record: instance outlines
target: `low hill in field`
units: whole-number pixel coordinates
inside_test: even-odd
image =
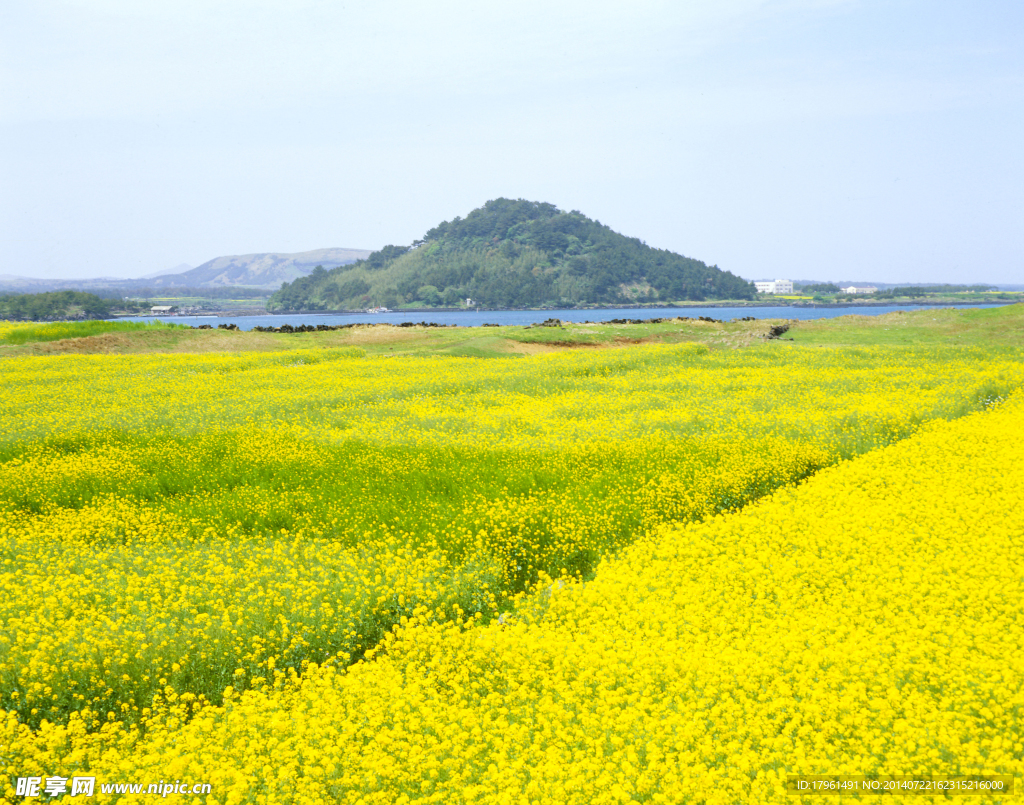
[[[267,303],[270,311],[359,309],[374,306],[399,307],[403,305],[457,307],[469,298],[481,306],[510,308],[607,303],[666,302],[713,299],[753,299],[754,285],[715,266],[665,250],[651,248],[638,239],[627,237],[577,211],[563,212],[552,204],[499,198],[465,216],[439,224],[410,246],[388,246],[355,263],[331,269],[317,268],[307,276],[285,284]]]

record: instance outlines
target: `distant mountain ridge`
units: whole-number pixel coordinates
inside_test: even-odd
[[[370,255],[370,250],[339,248],[326,248],[297,253],[260,253],[217,257],[197,267],[181,273],[160,275],[149,279],[146,283],[154,287],[213,287],[240,286],[277,289],[284,283],[293,281],[310,273],[318,265],[328,269],[353,263]]]
[[[354,309],[381,306],[465,307],[467,298],[482,306],[496,308],[556,307],[593,304],[654,303],[711,299],[753,299],[756,290],[750,282],[701,261],[647,245],[640,240],[622,235],[577,211],[565,212],[549,203],[501,198],[489,201],[466,216],[439,224],[410,246],[388,246],[353,264],[317,271],[285,284],[267,302],[271,312]]]
[[[353,263],[370,255],[370,249],[326,248],[297,253],[260,253],[217,257],[195,268],[182,264],[178,266],[187,270],[152,273],[140,278],[99,277],[82,279],[52,279],[0,274],[0,293],[36,293],[60,290],[115,291],[133,292],[142,289],[173,288],[215,288],[248,287],[269,291],[277,290],[282,284],[306,276],[319,265],[329,269]]]
[[[195,266],[185,263],[181,263],[171,268],[149,273],[139,278],[140,279],[150,279],[170,274],[180,274],[192,270]]]

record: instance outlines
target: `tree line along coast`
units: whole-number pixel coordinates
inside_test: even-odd
[[[103,296],[89,292],[67,291],[0,295],[0,320],[29,322],[102,320],[127,316],[230,315],[235,316],[258,315],[266,312],[267,294],[247,296],[237,288],[235,293],[207,297],[200,295],[205,289],[190,289],[187,296],[166,296],[144,299]],[[793,293],[785,295],[759,294],[754,299],[734,300],[707,300],[698,304],[702,306],[794,307],[807,306],[864,307],[891,305],[942,305],[991,303],[1000,304],[1024,301],[1024,293],[1000,290],[984,286],[907,286],[854,295],[795,283]],[[470,307],[490,308],[478,300],[468,299],[445,305],[443,300],[433,305],[424,299],[397,306],[399,310],[418,312],[466,309]],[[278,314],[320,312],[356,313],[364,308],[287,307],[269,311]],[[614,307],[648,308],[687,307],[686,303],[620,303]],[[612,305],[599,303],[562,304],[562,307],[599,308]]]
[[[49,321],[102,320],[121,316],[211,314],[224,311],[237,315],[241,313],[263,313],[269,292],[254,289],[233,287],[229,288],[177,288],[159,289],[159,295],[149,293],[125,297],[120,290],[98,289],[87,291],[65,290],[28,293],[14,293],[0,294],[0,320],[45,322]]]

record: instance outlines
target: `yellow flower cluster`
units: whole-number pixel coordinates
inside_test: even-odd
[[[33,732],[9,715],[1,743],[14,768],[65,774],[83,768],[103,779],[176,777],[212,781],[214,802],[473,803],[782,802],[786,774],[999,774],[1024,775],[1024,576],[1024,404],[1011,402],[952,423],[934,423],[904,442],[831,468],[745,508],[685,526],[665,526],[602,564],[593,580],[545,582],[521,602],[516,616],[483,624],[473,616],[442,623],[419,607],[367,659],[349,668],[308,667],[302,677],[277,671],[274,683],[239,694],[229,691],[222,706],[162,700],[144,735],[115,724],[90,734],[79,719]]]
[[[6,322],[0,322],[0,343],[15,334],[22,335],[32,334],[41,340],[51,341],[80,336],[84,328],[80,322],[55,322],[43,324],[32,322]],[[94,328],[102,331],[106,322],[87,322],[86,327],[90,325]],[[12,338],[8,340],[16,340]]]
[[[267,676],[268,668],[347,660],[376,644],[391,625],[421,606],[447,621],[458,609],[494,615],[501,601],[542,573],[586,573],[604,556],[662,522],[698,519],[756,497],[829,463],[827,452],[775,439],[735,446],[686,440],[660,446],[658,458],[648,458],[651,442],[596,447],[541,456],[514,455],[496,468],[513,481],[539,469],[565,478],[614,470],[623,474],[589,489],[561,484],[484,496],[489,461],[480,466],[436,450],[399,461],[378,452],[341,453],[315,443],[304,449],[250,432],[228,438],[209,436],[189,443],[188,467],[183,443],[151,442],[130,445],[107,440],[67,453],[48,445],[0,465],[0,536],[11,546],[0,573],[0,703],[28,724],[66,721],[71,712],[88,711],[92,728],[112,713],[119,721],[138,722],[155,694],[167,690],[219,700],[224,687],[244,688]],[[437,494],[424,500],[388,496],[391,488],[413,489],[428,472],[468,484],[469,492],[442,505]],[[644,484],[637,470],[641,464],[661,471]],[[336,471],[352,472],[353,486],[333,481]],[[253,473],[267,473],[270,486],[254,484]]]
[[[312,349],[270,354],[64,355],[0,361],[0,413],[5,423],[4,441],[109,430],[188,436],[213,430],[270,429],[301,441],[339,442],[353,439],[380,445],[421,445],[553,450],[576,444],[711,433],[743,439],[758,435],[792,438],[852,455],[905,434],[925,418],[957,415],[975,408],[979,398],[1002,395],[1022,384],[1020,354],[1010,349],[927,348],[778,351],[769,348],[716,352],[694,345],[650,345],[621,350],[565,352],[522,358],[481,359],[441,357],[352,358],[352,349]]]
[[[11,775],[55,774],[87,768],[118,779],[143,771],[163,780],[209,761],[215,801],[523,801],[666,801],[713,798],[707,779],[723,781],[723,798],[771,797],[781,770],[831,770],[830,765],[794,761],[795,738],[846,745],[862,732],[845,714],[831,733],[822,724],[861,695],[836,647],[854,639],[859,605],[901,618],[907,607],[952,607],[935,585],[935,602],[899,598],[893,584],[915,570],[898,564],[876,491],[889,490],[894,528],[913,521],[912,500],[938,511],[939,487],[929,468],[956,440],[1020,425],[1010,408],[924,437],[832,471],[741,515],[728,514],[845,458],[896,442],[926,424],[990,406],[1024,384],[1024,364],[1015,350],[751,350],[722,353],[680,345],[505,359],[357,358],[351,348],[239,355],[51,356],[0,361],[0,716],[0,756]],[[950,684],[933,652],[915,659],[891,687],[921,681],[948,698],[985,688],[975,675]],[[913,526],[934,557],[982,512],[965,492],[953,526]],[[879,549],[852,582],[826,561],[861,545]],[[849,651],[877,677],[892,661],[859,644]],[[979,473],[962,445],[950,471]],[[853,468],[876,466],[880,485],[866,484]],[[249,755],[231,749],[247,728],[253,731]],[[875,772],[892,753],[878,732]],[[973,618],[980,610],[961,595],[956,605]],[[898,487],[894,468],[902,459],[909,483]],[[849,768],[866,766],[860,743]],[[876,707],[863,726],[883,724]],[[831,664],[811,665],[812,648]],[[544,578],[540,593],[521,595]]]
[[[429,603],[442,617],[457,605],[494,608],[487,591],[496,585],[498,570],[479,561],[452,568],[441,551],[410,548],[394,537],[368,539],[357,548],[343,548],[322,539],[291,538],[259,539],[228,533],[197,544],[170,540],[178,525],[173,518],[155,517],[118,502],[38,520],[18,535],[18,547],[8,554],[0,587],[4,631],[0,635],[0,677],[5,707],[34,727],[43,720],[66,721],[70,712],[90,713],[90,727],[110,718],[136,723],[161,690],[207,695],[218,701],[226,686],[245,687],[277,667],[299,667],[308,660],[349,662],[350,654],[378,641],[384,628],[418,603]],[[98,544],[84,534],[110,528],[113,524],[146,537],[130,544]]]
[[[6,320],[0,320],[0,340],[4,340],[8,334],[24,326],[23,324]]]
[[[45,323],[0,321],[0,347],[8,345],[22,345],[28,343],[74,339],[115,332],[147,331],[177,329],[184,326],[154,320],[147,322],[88,320]]]

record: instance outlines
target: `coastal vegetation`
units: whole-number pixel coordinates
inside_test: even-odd
[[[0,321],[7,320],[41,321],[73,318],[84,319],[101,319],[109,317],[114,310],[126,311],[125,303],[91,293],[67,290],[53,292],[0,295]]]
[[[651,248],[638,239],[626,237],[576,211],[563,212],[552,204],[500,198],[488,202],[463,218],[442,222],[409,247],[389,245],[352,264],[328,270],[318,267],[309,275],[284,285],[266,304],[271,312],[354,309],[377,306],[460,307],[469,299],[485,307],[519,308],[586,304],[753,298],[753,285],[717,267],[664,250]]]
[[[867,305],[906,304],[937,305],[1020,302],[1024,297],[1020,291],[1004,291],[994,286],[981,284],[967,285],[944,284],[897,286],[881,287],[871,292],[848,293],[836,283],[798,283],[794,285],[796,293],[782,296],[770,295],[763,297],[764,302],[775,300],[784,304],[813,304]]]
[[[150,313],[152,305],[172,306],[177,313],[206,313],[226,311],[263,311],[271,291],[234,286],[225,288],[133,288],[122,291],[101,290],[97,293],[68,290],[0,295],[0,321],[32,321],[36,322],[100,320],[118,316],[130,316]]]
[[[232,285],[224,287],[148,287],[134,288],[128,291],[131,300],[137,304],[141,312],[148,313],[153,305],[172,306],[176,312],[187,315],[206,315],[224,312],[237,315],[240,311],[248,314],[265,311],[267,300],[273,291],[265,289]]]
[[[1024,306],[795,322],[668,320],[522,328],[354,327],[326,332],[270,333],[149,327],[44,340],[49,325],[0,325],[0,535],[5,551],[0,576],[0,757],[7,777],[89,774],[104,782],[173,779],[211,782],[210,802],[779,802],[794,774],[1022,774],[1021,576],[1024,407]]]
[[[922,297],[927,295],[961,293],[984,293],[999,290],[994,286],[981,284],[969,285],[939,284],[931,285],[897,286],[877,292],[876,297]]]

